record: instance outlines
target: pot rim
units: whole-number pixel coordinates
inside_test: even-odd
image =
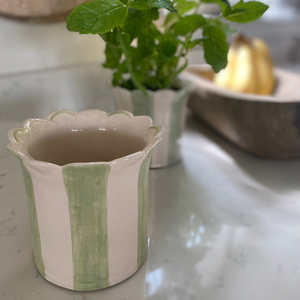
[[[194,85],[191,81],[187,80],[181,78],[180,81],[182,82],[182,86],[180,89],[176,90],[172,89],[168,89],[164,88],[165,89],[159,89],[154,91],[149,89],[147,89],[147,93],[154,95],[156,95],[156,96],[161,93],[170,92],[176,94],[180,93],[184,93],[192,91],[194,87]],[[143,91],[139,89],[136,89],[130,90],[126,88],[120,86],[116,86],[112,88],[114,89],[112,90],[119,90],[126,91],[129,93],[143,93]]]
[[[60,109],[51,113],[44,119],[33,118],[25,120],[22,128],[13,128],[8,131],[8,137],[10,142],[7,146],[7,150],[18,159],[42,166],[53,166],[61,168],[68,166],[81,166],[85,165],[114,164],[118,162],[127,160],[143,154],[147,155],[154,150],[161,141],[162,126],[157,125],[153,126],[153,122],[151,118],[147,116],[134,116],[131,112],[121,110],[108,113],[98,109],[91,109],[83,110],[77,113],[66,109]],[[64,121],[72,119],[75,124],[78,117],[89,118],[92,116],[100,116],[114,123],[114,119],[119,124],[122,122],[128,122],[128,118],[130,123],[140,121],[144,124],[144,129],[136,127],[139,131],[143,131],[144,135],[146,138],[146,146],[141,150],[115,159],[110,161],[90,162],[75,162],[62,165],[34,159],[28,152],[27,149],[28,143],[34,139],[35,134],[33,130],[38,126],[44,126],[44,129],[48,128],[53,124],[63,124]],[[58,121],[57,116],[60,116]]]

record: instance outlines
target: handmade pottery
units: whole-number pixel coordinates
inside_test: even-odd
[[[230,90],[218,87],[212,82],[214,73],[210,66],[206,65],[194,65],[187,68],[183,74],[183,78],[194,83],[195,89],[190,96],[189,102],[189,106],[198,117],[209,125],[226,138],[241,148],[256,155],[268,158],[284,159],[291,158],[300,158],[300,92],[299,88],[300,84],[300,76],[277,68],[275,70],[275,75],[277,79],[277,86],[272,96],[264,96],[249,94],[238,93]]]
[[[66,110],[60,110],[51,114],[45,119],[30,119],[24,122],[23,128],[9,130],[10,143],[7,148],[21,162],[27,194],[36,265],[40,273],[48,280],[58,285],[71,289],[82,291],[101,289],[121,282],[136,272],[146,258],[148,246],[147,224],[148,190],[148,174],[152,153],[160,141],[161,126],[152,126],[152,120],[147,116],[135,117],[129,112],[121,111],[108,114],[99,110],[87,110],[76,113]]]
[[[155,91],[155,92],[147,90],[147,96],[140,90],[135,90],[131,91],[120,87],[113,88],[117,108],[121,110],[126,110],[131,112],[135,115],[146,115],[150,116],[155,124],[163,126],[162,141],[159,147],[154,152],[151,167],[154,168],[165,167],[177,162],[181,159],[180,148],[180,140],[185,122],[185,113],[188,96],[191,90],[191,85],[186,82],[182,89],[176,91],[167,89]]]

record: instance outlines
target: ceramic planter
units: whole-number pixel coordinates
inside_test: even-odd
[[[147,223],[148,177],[151,156],[160,139],[161,127],[153,126],[150,117],[135,117],[126,111],[109,114],[99,110],[88,110],[76,113],[64,109],[50,114],[45,120],[31,119],[24,122],[24,127],[10,130],[8,150],[21,161],[27,194],[36,265],[40,273],[48,280],[58,285],[71,289],[82,291],[101,289],[121,282],[136,272],[146,258],[148,246]]]
[[[186,84],[182,89],[177,91],[171,90],[160,90],[155,92],[148,90],[146,96],[142,91],[138,90],[130,91],[126,89],[118,87],[113,89],[117,107],[120,110],[124,110],[132,112],[136,116],[146,115],[150,116],[155,124],[160,124],[163,128],[162,137],[162,141],[158,148],[155,151],[153,155],[151,167],[153,168],[166,167],[180,160],[181,159],[180,148],[180,140],[185,122],[185,112],[187,100],[191,88],[191,84]]]

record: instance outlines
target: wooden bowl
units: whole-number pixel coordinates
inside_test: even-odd
[[[292,158],[300,158],[300,76],[278,69],[275,70],[277,81],[277,86],[273,96],[259,96],[233,92],[216,86],[212,81],[214,73],[209,65],[194,65],[188,67],[183,74],[183,78],[194,83],[195,89],[191,95],[189,101],[189,106],[196,115],[222,135],[241,148],[252,153],[263,157],[283,159]]]
[[[58,20],[66,17],[72,9],[81,4],[88,1],[86,0],[63,0],[59,1],[55,0],[0,0],[0,14],[6,16],[25,20],[40,21],[46,20],[47,21]]]

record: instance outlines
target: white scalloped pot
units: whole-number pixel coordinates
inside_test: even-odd
[[[119,87],[113,89],[114,96],[116,101],[117,109],[129,111],[136,116],[147,115],[151,117],[155,125],[157,124],[161,125],[163,129],[162,136],[162,141],[158,148],[154,151],[151,166],[153,168],[165,167],[174,163],[181,159],[180,146],[180,141],[185,122],[187,99],[192,86],[187,82],[184,87],[177,91],[167,89],[155,91],[155,92],[147,90],[147,96],[141,90],[134,90],[132,91]]]
[[[24,127],[10,130],[8,150],[20,160],[27,194],[36,265],[40,273],[49,281],[66,288],[81,291],[101,289],[121,282],[136,272],[146,258],[148,247],[147,220],[149,167],[153,151],[160,141],[161,126],[152,126],[152,120],[148,117],[134,117],[131,113],[123,111],[108,114],[99,110],[88,110],[77,113],[61,109],[51,114],[45,119],[31,119],[24,122]]]

